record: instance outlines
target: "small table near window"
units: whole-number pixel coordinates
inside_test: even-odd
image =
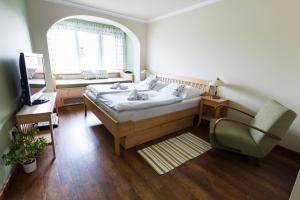
[[[205,96],[201,98],[199,113],[198,123],[198,127],[201,123],[202,119],[210,121],[211,118],[219,118],[221,115],[221,109],[215,110],[218,106],[223,105],[227,105],[229,104],[229,100],[224,98],[216,99],[214,99],[210,96]]]
[[[42,94],[51,100],[47,102],[42,104],[30,106],[25,105],[16,115],[17,125],[19,130],[23,130],[31,126],[33,123],[44,122],[48,121],[50,126],[50,130],[48,131],[51,133],[46,134],[38,135],[38,137],[45,137],[47,141],[48,144],[52,146],[54,160],[56,158],[55,145],[54,134],[52,120],[52,116],[54,108],[56,108],[56,113],[59,113],[57,112],[56,99],[56,92],[51,92],[47,93]]]

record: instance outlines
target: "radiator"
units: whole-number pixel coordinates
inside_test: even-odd
[[[84,97],[71,97],[69,98],[63,98],[63,104],[64,106],[73,105],[82,104],[84,103],[83,98]]]

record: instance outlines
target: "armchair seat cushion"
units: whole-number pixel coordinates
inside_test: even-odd
[[[214,130],[213,131],[214,127],[216,120],[217,119],[212,119],[210,123],[210,140],[212,144],[214,147],[227,148],[235,149],[236,150],[243,154],[257,155],[258,153],[257,145],[251,136],[251,135],[248,128],[242,125],[227,121],[222,121],[217,125],[216,129],[215,134],[213,134]]]

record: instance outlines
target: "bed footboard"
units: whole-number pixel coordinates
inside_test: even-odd
[[[84,94],[85,113],[85,117],[87,110],[92,111],[110,132],[114,137],[115,151],[116,155],[120,155],[120,144],[126,149],[130,148],[135,146],[166,135],[183,129],[192,126],[194,117],[198,114],[199,106],[192,108],[159,116],[148,119],[137,121],[118,122],[108,113],[103,109],[93,102],[89,97]],[[197,79],[187,77],[183,77],[160,74],[156,74],[156,79],[168,83],[177,83],[189,85],[196,88],[203,90],[203,95],[208,94],[210,89],[209,82],[210,81]]]
[[[119,127],[119,123],[114,119],[104,110],[92,101],[85,93],[83,96],[84,98],[85,116],[87,116],[87,110],[89,110],[94,113],[97,117],[110,132],[114,137],[115,153],[116,155],[120,155],[120,140]]]
[[[108,113],[92,101],[88,96],[84,95],[85,115],[86,116],[87,109],[88,110],[92,111],[114,137],[115,151],[116,155],[120,155],[120,145],[127,149],[161,137],[166,135],[192,126],[194,117],[198,114],[198,107],[191,108],[186,110],[176,112],[138,121],[119,122],[112,118],[109,113]]]

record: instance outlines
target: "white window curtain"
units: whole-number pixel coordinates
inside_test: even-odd
[[[109,25],[91,22],[79,19],[67,19],[53,25],[49,31],[47,36],[48,44],[51,66],[54,72],[58,73],[61,72],[69,72],[74,73],[89,69],[96,69],[121,70],[125,69],[126,57],[126,46],[125,33],[119,28]]]

